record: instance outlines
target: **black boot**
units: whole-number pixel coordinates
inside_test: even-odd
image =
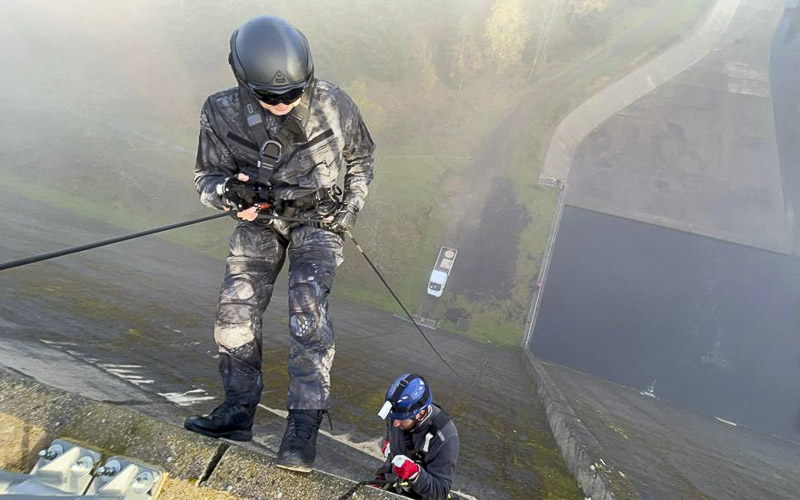
[[[290,410],[287,419],[287,427],[281,442],[276,464],[279,467],[301,472],[310,472],[316,456],[316,442],[319,429],[325,410]]]
[[[225,403],[207,415],[187,417],[183,426],[188,430],[215,438],[225,438],[237,441],[252,441],[252,428],[255,412],[255,408]]]

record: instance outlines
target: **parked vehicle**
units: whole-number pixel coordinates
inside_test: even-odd
[[[443,246],[440,250],[434,267],[431,273],[427,289],[427,293],[432,296],[437,298],[442,296],[448,278],[453,266],[458,250],[453,248]]]

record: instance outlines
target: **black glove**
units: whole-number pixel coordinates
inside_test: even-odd
[[[328,228],[330,231],[338,233],[344,233],[352,230],[355,225],[357,216],[359,209],[355,206],[346,202],[344,202],[337,210],[331,223]]]
[[[233,209],[239,212],[247,209],[258,203],[259,199],[259,191],[256,185],[241,181],[234,176],[226,178],[224,183],[219,184],[216,189],[217,193],[221,198],[224,205]]]

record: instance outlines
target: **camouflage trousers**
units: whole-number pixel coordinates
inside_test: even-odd
[[[327,298],[332,288],[336,268],[343,260],[343,240],[339,235],[319,228],[300,226],[291,231],[288,241],[269,227],[258,222],[239,222],[230,239],[225,276],[222,283],[214,331],[215,340],[219,348],[219,367],[225,391],[226,402],[250,407],[254,411],[260,399],[262,387],[262,316],[270,302],[275,281],[288,253],[289,265],[289,283],[288,287],[290,344],[288,366],[290,381],[288,396],[288,409],[328,409],[330,405],[330,371],[335,351],[333,326],[329,316]]]

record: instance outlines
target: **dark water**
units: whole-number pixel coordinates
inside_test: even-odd
[[[800,263],[798,259],[567,206],[562,221],[534,335],[533,350],[540,357],[644,391],[655,381],[655,396],[795,441],[800,441]]]

